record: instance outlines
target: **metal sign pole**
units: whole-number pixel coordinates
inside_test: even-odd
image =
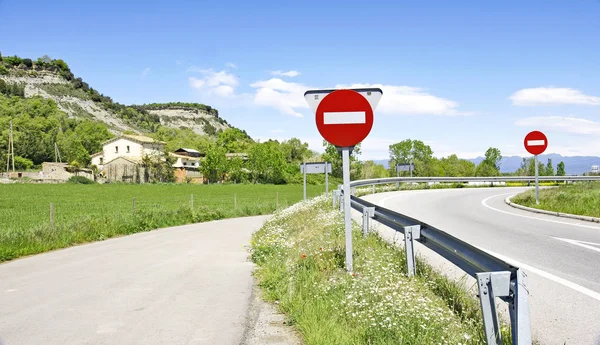
[[[306,162],[303,162],[304,178],[304,191],[303,193],[304,199],[305,201],[307,197],[306,186],[306,177],[307,171],[306,166]]]
[[[325,177],[326,193],[326,197],[328,197],[328,163],[326,160],[325,165]]]
[[[353,258],[352,254],[353,250],[352,243],[351,209],[350,196],[350,147],[342,147],[343,171],[343,195],[345,223],[346,257],[346,267],[347,271],[352,272],[353,270]]]
[[[536,204],[539,205],[539,191],[538,170],[538,155],[534,155],[535,163],[535,179],[536,197]]]

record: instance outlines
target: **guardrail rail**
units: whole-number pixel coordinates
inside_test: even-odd
[[[437,228],[418,220],[374,204],[352,195],[355,187],[372,185],[375,192],[375,185],[408,182],[417,183],[428,182],[451,183],[486,182],[534,182],[535,176],[507,176],[506,177],[401,177],[361,180],[350,182],[351,208],[363,213],[363,232],[365,236],[369,230],[371,219],[403,234],[407,259],[408,275],[413,276],[416,270],[414,243],[416,241],[439,254],[477,280],[479,298],[482,312],[484,329],[487,344],[502,344],[499,320],[495,302],[496,296],[508,304],[513,345],[531,345],[532,343],[526,274],[522,269],[511,265]],[[539,181],[600,181],[600,176],[541,176]],[[343,211],[343,189],[341,184],[331,197],[334,208],[338,204]]]

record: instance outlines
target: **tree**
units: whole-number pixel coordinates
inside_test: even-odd
[[[252,143],[252,141],[248,135],[240,130],[236,128],[229,128],[224,131],[218,134],[216,142],[219,146],[223,147],[229,153],[246,153]]]
[[[206,151],[206,155],[204,161],[200,165],[200,171],[209,182],[217,182],[223,179],[225,174],[227,171],[227,163],[226,152],[225,148],[214,144],[212,144],[207,147]]]
[[[24,63],[26,67],[31,68],[33,67],[33,61],[30,59],[29,58],[25,58],[24,60],[23,58],[23,65]]]
[[[331,176],[339,178],[342,178],[343,176],[342,170],[343,166],[342,156],[335,146],[324,140],[323,141],[323,146],[326,148],[324,153],[322,154],[321,159],[324,161],[331,162],[332,167],[332,171]],[[361,152],[361,145],[360,143],[355,146],[350,155],[351,170],[350,177],[351,180],[356,180],[360,178],[361,174],[361,167],[362,167],[358,161],[358,157]]]
[[[34,163],[29,159],[18,156],[14,156],[15,163],[14,161],[15,169],[22,170],[26,170],[31,169],[34,165]]]
[[[547,164],[544,170],[544,174],[542,175],[549,176],[554,176],[555,174],[554,169],[552,164],[552,160],[549,158],[548,157]]]
[[[475,176],[476,167],[474,163],[470,161],[463,159],[459,159],[455,153],[445,158],[440,159],[439,163],[443,172],[440,176],[455,177]]]
[[[308,143],[303,143],[300,139],[296,138],[292,138],[288,140],[281,143],[281,147],[286,157],[286,162],[295,164],[303,161],[311,155],[311,153],[308,147]]]
[[[415,170],[413,172],[413,176],[426,176],[433,173],[433,167],[428,165],[432,164],[433,152],[430,146],[425,144],[422,141],[407,139],[389,146],[390,160],[390,172],[396,175],[395,168],[396,164],[404,164],[408,163],[412,160],[415,166]]]
[[[228,160],[227,166],[227,170],[229,174],[229,180],[238,183],[247,181],[247,174],[244,168],[244,162],[241,157],[235,156]]]
[[[477,167],[475,173],[476,176],[500,176],[500,163],[502,158],[500,150],[496,148],[491,147],[486,151],[484,159]]]
[[[363,163],[361,177],[362,179],[381,178],[389,177],[389,172],[382,164],[376,164],[373,160],[368,160]]]
[[[488,165],[493,166],[496,170],[500,171],[500,165],[502,157],[500,150],[496,148],[491,147],[486,151],[484,161],[486,161]]]
[[[254,183],[270,183],[279,184],[285,182],[284,175],[286,162],[285,157],[279,146],[278,142],[274,141],[267,141],[269,142],[260,143],[253,145],[250,150],[248,157],[247,165]]]
[[[565,176],[566,174],[565,170],[565,166],[564,162],[561,161],[557,166],[557,176]]]

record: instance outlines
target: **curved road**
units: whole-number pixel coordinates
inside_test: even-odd
[[[524,269],[528,276],[530,310],[533,336],[543,344],[592,345],[600,344],[600,224],[532,213],[516,209],[505,204],[504,198],[522,192],[528,188],[478,188],[469,189],[427,190],[385,193],[366,196],[364,198],[385,207],[418,219],[449,233]],[[425,247],[419,245],[419,253],[426,256],[434,265],[448,267],[449,263]]]
[[[252,263],[247,260],[248,253],[243,246],[248,245],[251,234],[262,225],[266,217],[260,216],[224,220],[188,225],[142,233],[74,247],[20,259],[0,265],[0,344],[13,345],[61,344],[69,345],[102,344],[245,344],[253,300]]]

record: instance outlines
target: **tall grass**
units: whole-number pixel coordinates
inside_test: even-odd
[[[557,212],[581,215],[595,217],[600,217],[600,182],[578,182],[571,185],[564,185],[557,188],[543,189],[539,190],[539,198],[540,204],[536,206],[535,190],[529,190],[516,196],[511,199],[512,202],[525,206],[539,209]]]
[[[277,193],[279,207],[283,208],[303,199],[303,187],[298,185],[194,185],[176,184],[154,185],[84,185],[68,184],[52,185],[13,184],[0,186],[0,262],[19,257],[96,240],[169,226],[232,217],[268,214],[274,212],[277,206]],[[321,194],[325,187],[308,185],[307,190],[308,197]],[[50,225],[50,203],[54,204],[54,229]],[[193,194],[193,209],[191,200]]]
[[[259,266],[255,274],[267,299],[276,303],[300,332],[306,344],[424,344],[485,344],[478,301],[460,284],[447,279],[424,262],[418,259],[417,274],[414,278],[407,278],[405,253],[395,245],[385,241],[375,232],[363,238],[359,225],[354,224],[353,239],[354,274],[350,275],[345,270],[344,230],[342,213],[332,208],[329,199],[319,197],[278,212],[252,238],[252,259]],[[506,328],[503,332],[504,340],[510,342],[510,333]]]

